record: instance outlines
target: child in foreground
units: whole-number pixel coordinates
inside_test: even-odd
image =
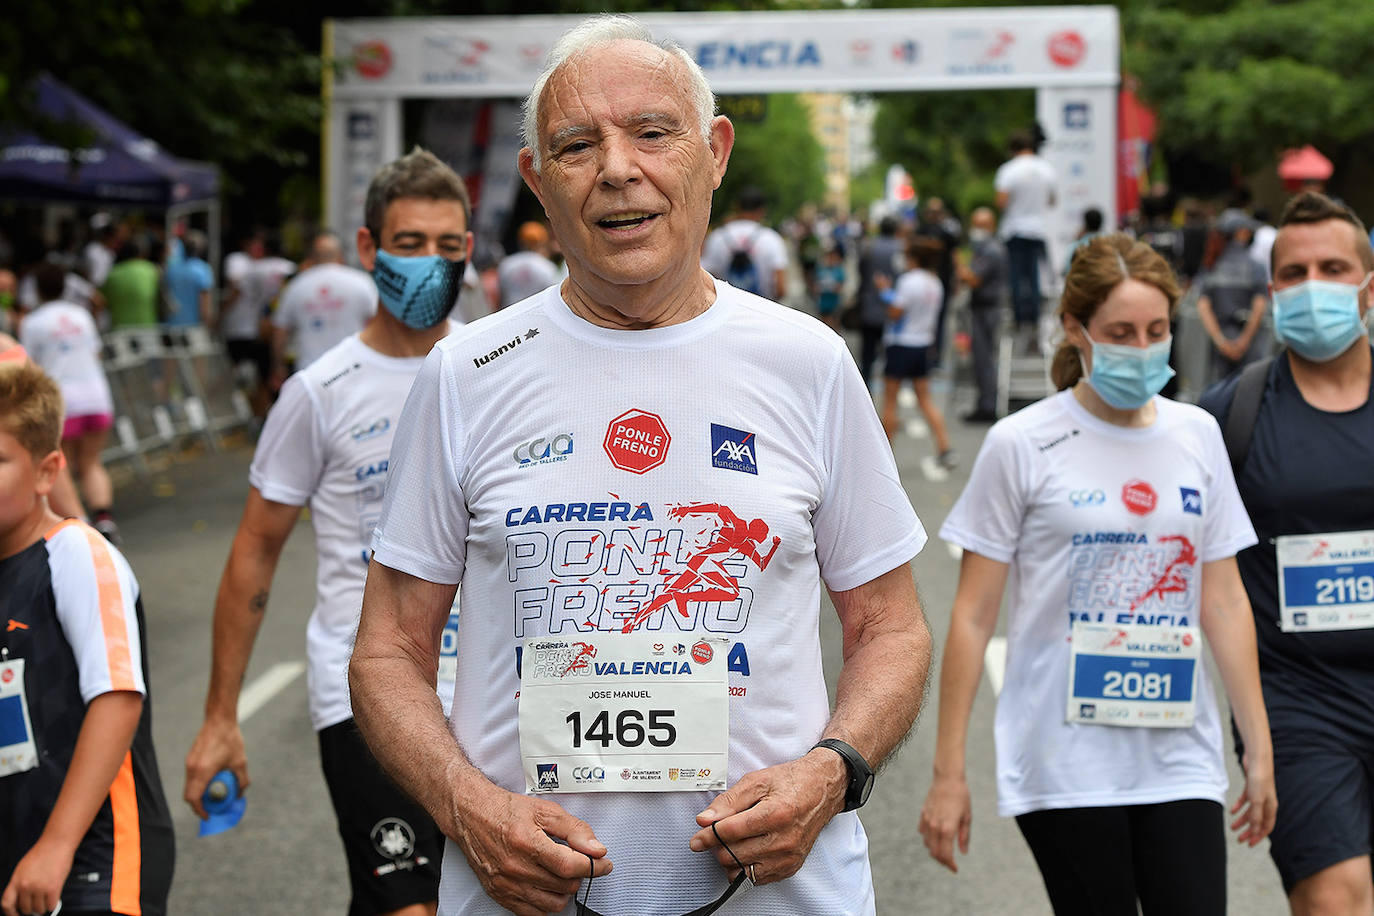
[[[174,837],[152,746],[144,625],[137,581],[124,557],[91,527],[76,519],[61,519],[47,504],[59,468],[62,401],[55,383],[31,363],[0,362],[0,888],[0,913],[49,913],[61,904],[63,913],[164,914],[173,866]]]

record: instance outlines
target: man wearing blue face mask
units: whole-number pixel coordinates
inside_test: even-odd
[[[1275,359],[1250,368],[1208,391],[1201,402],[1222,424],[1242,497],[1260,540],[1237,558],[1255,615],[1263,690],[1272,728],[1276,783],[1281,804],[1270,848],[1294,913],[1369,913],[1374,906],[1370,859],[1374,789],[1374,636],[1374,480],[1368,471],[1374,456],[1374,400],[1371,396],[1371,349],[1365,322],[1374,254],[1361,221],[1345,206],[1310,191],[1291,200],[1280,221],[1271,259],[1275,333],[1287,349]]]
[[[307,630],[310,712],[349,867],[352,890],[351,916],[432,916],[436,909],[442,838],[426,813],[384,776],[355,728],[346,677],[370,553],[369,542],[386,487],[389,451],[402,406],[427,352],[455,326],[450,317],[473,241],[469,229],[470,203],[462,179],[431,154],[418,149],[380,169],[367,191],[364,227],[357,229],[358,257],[377,285],[380,307],[360,332],[345,339],[287,381],[263,428],[249,476],[252,489],[221,581],[215,607],[213,662],[204,723],[186,759],[185,799],[203,819],[202,793],[215,772],[228,767],[245,789],[249,785],[244,741],[235,717],[239,693],[280,553],[305,504],[310,505],[317,549],[317,599]],[[438,691],[446,715],[453,696],[453,657],[440,656]],[[456,602],[445,629],[456,631]]]

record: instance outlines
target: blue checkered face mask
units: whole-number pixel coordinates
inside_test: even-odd
[[[1106,403],[1117,409],[1131,410],[1140,408],[1159,392],[1175,373],[1168,363],[1172,339],[1171,337],[1143,348],[1126,345],[1100,343],[1090,338],[1092,357],[1092,366],[1087,378],[1090,385]]]
[[[1367,274],[1359,285],[1311,280],[1273,292],[1275,332],[1282,342],[1306,359],[1318,363],[1330,361],[1344,352],[1367,332],[1359,307],[1359,297],[1374,274]]]
[[[416,330],[428,330],[446,320],[457,300],[467,260],[451,260],[438,255],[403,257],[390,254],[378,248],[372,274],[383,307],[406,326]]]

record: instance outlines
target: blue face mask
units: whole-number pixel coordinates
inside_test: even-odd
[[[466,264],[465,260],[450,260],[438,255],[403,257],[392,255],[378,248],[372,274],[382,304],[393,316],[412,329],[425,330],[435,327],[447,318],[457,300]]]
[[[1277,291],[1273,295],[1275,314],[1275,331],[1280,340],[1305,359],[1319,363],[1331,360],[1343,353],[1367,332],[1359,308],[1359,296],[1372,276],[1368,273],[1359,285],[1311,280]]]
[[[1172,337],[1142,348],[1132,346],[1100,343],[1089,338],[1092,348],[1092,368],[1087,378],[1090,385],[1106,403],[1117,409],[1131,410],[1140,408],[1162,389],[1176,373],[1168,364]]]

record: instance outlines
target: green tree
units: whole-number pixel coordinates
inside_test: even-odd
[[[716,195],[713,212],[721,215],[730,211],[740,190],[747,186],[759,187],[768,198],[770,219],[776,220],[794,214],[803,203],[820,201],[825,191],[823,150],[812,132],[809,108],[799,96],[790,93],[768,96],[766,113],[762,121],[755,123],[744,121],[736,125],[736,140],[725,179]]]

